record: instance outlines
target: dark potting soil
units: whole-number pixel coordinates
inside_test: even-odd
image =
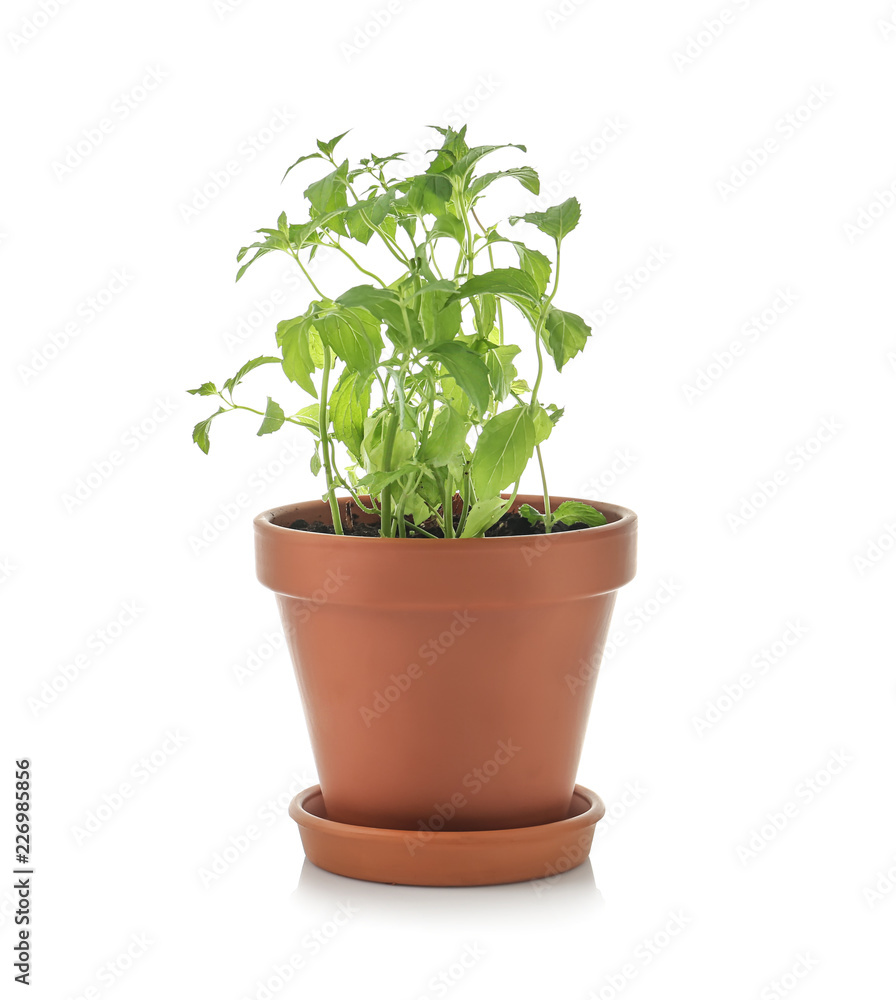
[[[543,523],[530,524],[527,519],[516,513],[508,513],[485,532],[485,537],[502,537],[544,535],[545,531]],[[362,537],[379,537],[380,522],[366,523],[355,520],[350,510],[349,515],[352,525],[352,530],[346,530],[344,534]],[[290,529],[328,534],[335,534],[333,526],[318,520],[311,523],[303,519],[298,519],[289,525]],[[574,524],[555,523],[552,527],[552,533],[579,530],[589,527],[586,523],[579,522]],[[442,538],[444,534],[434,520],[422,522],[422,527],[431,535]],[[424,538],[428,536],[416,532],[413,522],[407,521],[407,537]],[[455,528],[460,520],[455,517]]]

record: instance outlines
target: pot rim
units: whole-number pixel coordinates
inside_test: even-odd
[[[512,839],[538,838],[548,831],[564,832],[575,831],[595,825],[605,814],[605,804],[597,794],[584,786],[575,784],[570,803],[577,798],[584,802],[586,809],[553,822],[521,827],[517,826],[480,830],[433,831],[433,835],[439,845],[485,845],[490,842],[500,842]],[[321,788],[319,784],[304,789],[291,800],[288,809],[289,816],[302,827],[325,834],[336,834],[343,838],[358,837],[373,840],[390,840],[418,833],[418,827],[404,829],[389,827],[379,827],[337,822],[321,816],[306,807],[313,798],[323,799]]]
[[[498,543],[531,545],[548,536],[539,534],[474,538],[431,539],[427,538],[385,538],[381,536],[341,535],[297,530],[274,523],[276,519],[296,511],[306,503],[319,503],[326,508],[325,501],[315,499],[282,505],[262,512],[254,518],[255,529],[273,538],[282,533],[302,537],[305,544],[330,543],[337,539],[336,544],[387,543],[393,547],[413,540],[415,551],[435,546],[444,550],[447,543],[473,550]],[[552,506],[570,500],[589,505],[604,514],[612,514],[617,517],[606,524],[577,530],[551,533],[551,545],[570,545],[595,539],[598,532],[605,536],[630,532],[637,522],[637,516],[634,511],[616,504],[573,497],[551,496]],[[533,499],[528,495],[520,495],[517,499],[520,505]],[[338,503],[351,500],[351,496],[341,495],[336,498]],[[503,498],[508,499],[508,494],[502,494]]]

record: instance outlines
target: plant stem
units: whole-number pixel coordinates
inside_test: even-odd
[[[376,274],[364,268],[349,251],[347,251],[338,241],[334,240],[331,243],[324,244],[340,251],[345,256],[350,260],[359,271],[372,278],[380,284],[384,288],[388,287],[385,281]]]
[[[499,295],[496,299],[496,305],[499,335],[499,345],[504,345],[504,328],[502,304],[502,300]],[[487,248],[491,270],[495,269],[494,257],[492,244],[488,243]],[[471,206],[471,213],[482,231],[487,237],[487,230],[480,221],[474,209]]]
[[[457,535],[461,537],[466,521],[469,510],[472,505],[471,500],[471,493],[472,487],[469,464],[465,462],[464,466],[462,488],[461,487],[462,505],[461,513],[457,529]]]
[[[560,240],[556,239],[556,262],[553,287],[550,294],[542,305],[537,322],[535,332],[535,341],[538,364],[538,370],[536,380],[531,393],[530,408],[533,414],[538,406],[537,394],[542,380],[544,368],[544,363],[541,340],[547,315],[558,288],[560,273]],[[550,534],[553,520],[550,503],[550,498],[540,446],[536,444],[536,449],[542,482],[545,508],[545,533]]]
[[[392,413],[388,423],[384,442],[383,463],[383,471],[387,472],[392,471],[392,457],[399,419],[399,412],[396,408]],[[383,488],[381,499],[381,533],[386,537],[394,537],[392,525],[392,483]]]
[[[546,479],[545,470],[540,445],[536,445],[536,452],[542,481],[545,512],[544,517],[545,533],[550,534],[553,521],[548,484]]]
[[[326,297],[316,284],[305,266],[300,259],[297,251],[290,250],[291,255],[293,256],[306,278],[316,293],[322,298],[326,298]]]
[[[444,489],[443,510],[443,532],[445,538],[451,538],[455,537],[453,512],[453,501],[452,482],[449,474],[447,475]]]
[[[344,534],[338,503],[335,496],[335,486],[329,444],[327,407],[328,403],[328,381],[331,362],[331,352],[329,347],[324,343],[323,348],[323,368],[320,398],[319,421],[328,500],[333,520],[334,532],[338,535]]]

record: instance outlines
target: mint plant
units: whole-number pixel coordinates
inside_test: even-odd
[[[354,166],[334,154],[345,132],[292,163],[283,178],[305,161],[323,160],[329,171],[307,187],[308,221],[291,223],[283,211],[272,228],[258,229],[261,239],[239,250],[237,280],[259,259],[275,250],[291,256],[317,296],[302,314],[276,324],[277,353],[251,359],[219,388],[210,381],[189,392],[217,398],[218,410],[195,426],[192,440],[208,454],[210,426],[223,414],[243,410],[261,416],[260,437],[297,424],[314,436],[313,473],[323,472],[335,533],[345,533],[336,492],[346,490],[360,509],[379,516],[382,537],[433,536],[435,525],[444,538],[481,536],[512,507],[524,469],[535,455],[541,472],[546,513],[527,506],[521,513],[549,533],[555,523],[603,524],[605,517],[584,503],[564,503],[552,512],[541,450],[564,411],[539,397],[546,357],[560,370],[584,348],[591,330],[579,315],[556,308],[563,241],[579,222],[580,205],[573,197],[554,207],[507,220],[531,224],[553,241],[553,259],[482,220],[482,202],[493,183],[508,178],[537,195],[540,178],[530,166],[480,173],[480,162],[495,150],[526,147],[516,144],[468,146],[464,129],[436,128],[443,140],[423,174],[393,177],[404,154],[365,157]],[[267,364],[279,364],[288,380],[316,401],[297,409],[268,398],[264,409],[235,402],[235,393],[252,370]],[[345,257],[359,274],[359,283],[337,294],[319,289],[307,265],[323,248]],[[505,335],[508,308],[519,312],[529,330],[523,345],[510,342]],[[515,362],[523,347],[534,352],[537,370],[532,386],[518,376]],[[366,257],[377,242],[387,253],[392,271],[380,277]]]

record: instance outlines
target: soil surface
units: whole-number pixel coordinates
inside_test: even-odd
[[[527,519],[516,513],[508,513],[486,531],[484,537],[532,536],[545,534],[543,523],[530,524]],[[354,510],[347,508],[348,519],[351,523],[352,530],[345,529],[345,534],[363,537],[380,537],[380,522],[366,523],[356,519]],[[310,523],[302,518],[289,524],[290,529],[327,534],[335,534],[334,527],[319,520]],[[570,525],[556,522],[552,527],[552,533],[580,530],[590,526],[580,522]],[[430,534],[442,539],[444,533],[433,519],[422,523],[421,527]],[[407,538],[425,538],[429,536],[416,531],[416,526],[409,520],[407,524]],[[455,517],[455,528],[460,518]]]

